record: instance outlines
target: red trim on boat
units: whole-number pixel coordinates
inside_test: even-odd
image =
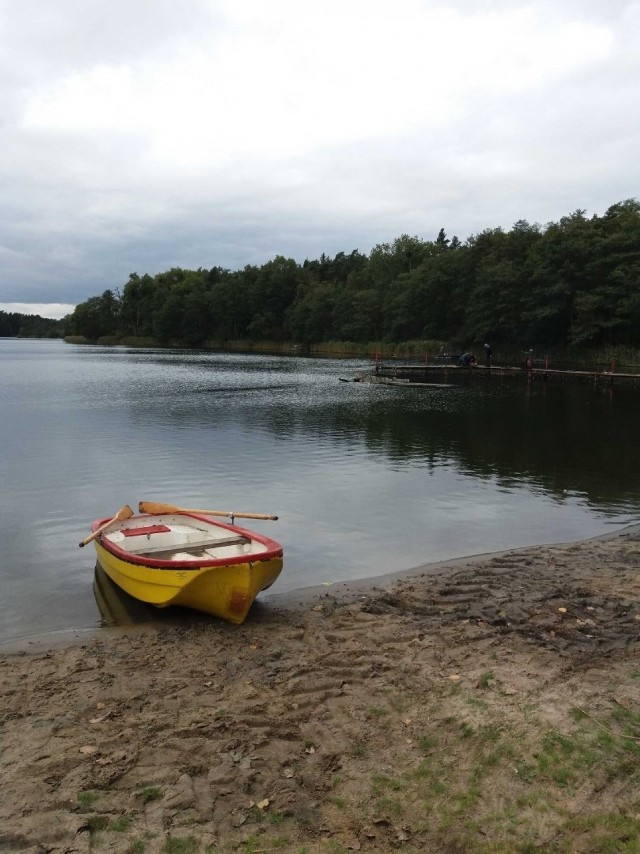
[[[188,518],[195,519],[256,541],[265,546],[265,551],[229,557],[203,559],[195,558],[191,560],[161,560],[147,556],[131,554],[108,539],[102,536],[96,541],[104,548],[118,558],[131,564],[151,568],[177,570],[184,569],[196,571],[202,568],[247,563],[251,564],[263,562],[283,556],[283,548],[281,544],[267,537],[247,529],[214,520],[204,515],[183,513],[178,515]],[[111,519],[94,520],[91,526],[94,532]],[[124,533],[129,529],[119,528],[114,524],[112,531],[120,530]],[[134,517],[142,521],[149,516],[143,516]],[[150,514],[156,516],[173,514]]]

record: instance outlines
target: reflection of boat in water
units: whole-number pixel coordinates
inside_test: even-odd
[[[120,626],[133,625],[146,622],[157,621],[162,612],[128,595],[111,580],[97,561],[95,568],[93,587],[94,596],[100,613],[102,624],[106,626]]]

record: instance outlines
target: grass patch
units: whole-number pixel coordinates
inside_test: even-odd
[[[430,751],[435,748],[438,742],[436,738],[432,736],[428,735],[424,735],[419,737],[418,741],[419,747],[422,752],[426,753]]]
[[[483,690],[488,689],[491,685],[494,680],[495,682],[495,677],[492,671],[488,671],[481,675],[478,681],[478,687]]]
[[[402,801],[398,799],[386,796],[377,798],[376,803],[376,810],[379,815],[384,816],[392,816],[396,817],[402,815],[405,809]]]
[[[115,832],[124,832],[131,826],[133,822],[133,817],[125,815],[113,820],[109,822],[109,830]]]
[[[428,760],[423,760],[416,769],[414,776],[419,781],[421,790],[427,796],[431,799],[444,794],[447,790],[447,786],[443,780],[441,767]]]
[[[163,797],[163,792],[161,788],[157,786],[148,786],[137,792],[137,796],[141,799],[143,803],[146,803],[160,799]]]
[[[372,779],[372,791],[375,796],[387,790],[398,791],[404,788],[404,784],[401,780],[392,778],[382,774],[375,774]]]
[[[494,724],[490,724],[481,727],[478,731],[478,736],[481,741],[496,744],[501,738],[501,732],[498,726]]]
[[[93,815],[88,818],[87,825],[90,835],[93,835],[106,829],[109,824],[109,817],[105,815]]]
[[[515,764],[514,771],[518,779],[529,784],[533,783],[537,776],[537,770],[534,764],[522,761]]]
[[[469,738],[473,736],[475,732],[472,726],[465,722],[460,724],[460,731],[461,737],[465,739]]]
[[[371,719],[379,719],[383,717],[388,714],[387,710],[380,707],[369,707],[366,711],[366,716]]]
[[[262,841],[256,836],[252,834],[246,838],[242,844],[242,849],[248,854],[256,854],[260,851],[264,851],[264,846]]]
[[[184,837],[174,837],[170,835],[165,842],[164,851],[168,854],[195,854],[198,850],[198,843],[194,836]]]
[[[493,701],[485,708],[476,707],[469,722],[457,713],[464,708],[464,696],[447,700],[440,716],[434,716],[434,732],[416,736],[413,748],[416,759],[413,770],[404,762],[390,773],[373,772],[370,778],[370,800],[360,802],[370,820],[385,819],[415,829],[419,824],[424,830],[425,850],[471,850],[485,854],[545,850],[551,834],[562,841],[553,850],[567,854],[574,850],[640,853],[640,801],[637,796],[632,806],[626,797],[618,815],[604,811],[592,818],[598,831],[591,834],[590,817],[574,817],[568,801],[578,790],[591,789],[594,794],[593,807],[609,783],[628,792],[640,792],[640,714],[625,705],[616,704],[600,719],[577,707],[566,707],[568,724],[551,730],[524,705],[519,707],[520,721],[500,716],[500,693],[492,695],[498,702],[498,715]],[[584,834],[582,847],[572,842]],[[492,685],[487,673],[486,685]]]
[[[465,702],[470,706],[485,710],[489,707],[486,701],[475,697],[470,696],[465,698]]]
[[[596,814],[584,817],[580,816],[573,817],[568,820],[566,829],[574,839],[583,835],[589,839],[589,850],[601,852],[627,852],[635,854],[640,850],[640,819],[639,815],[631,816],[615,812],[613,813]]]

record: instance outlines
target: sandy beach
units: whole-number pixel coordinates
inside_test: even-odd
[[[258,603],[241,628],[194,616],[193,623],[105,630],[62,643],[2,649],[0,850],[14,852],[146,852],[535,851],[640,851],[640,525],[614,535],[573,544],[529,548],[424,567],[366,584],[338,585]]]

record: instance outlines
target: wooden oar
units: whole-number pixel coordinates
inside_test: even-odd
[[[133,516],[135,511],[128,505],[124,505],[112,519],[105,523],[79,543],[79,547],[83,547],[98,537],[107,529],[116,522],[124,520]]]
[[[277,520],[279,516],[273,515],[216,510],[183,508],[168,504],[160,503],[149,501],[139,501],[139,512],[151,514],[162,514],[173,513],[177,514],[186,513],[186,514],[193,513],[215,516],[236,517],[267,520]]]

